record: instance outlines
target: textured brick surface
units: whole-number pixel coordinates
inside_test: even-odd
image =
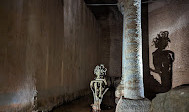
[[[37,106],[42,108],[49,109],[56,105],[65,101],[71,100],[77,97],[85,94],[89,92],[89,82],[94,78],[93,69],[98,64],[100,49],[99,44],[101,36],[101,30],[93,15],[86,6],[83,0],[48,0],[50,1],[36,0],[19,1],[15,0],[2,0],[0,6],[0,59],[0,106],[4,105],[9,107],[2,107],[1,110],[9,108],[13,111],[18,111],[22,106],[26,107],[30,106],[34,101],[35,90],[38,90],[37,97],[38,99]]]
[[[101,39],[101,47],[100,47],[102,51],[100,52],[102,52],[100,60],[100,62],[105,64],[105,65],[108,69],[108,73],[107,75],[111,77],[120,77],[121,75],[121,66],[122,48],[122,23],[122,18],[123,18],[120,12],[118,11],[117,6],[107,6],[109,7],[104,7],[104,11],[108,11],[108,13],[104,14],[94,14],[98,17],[97,20],[100,25],[102,33]],[[101,7],[98,8],[92,9],[97,11],[101,9]]]
[[[188,67],[189,61],[189,38],[188,40],[189,32],[189,6],[188,1],[178,1],[174,0],[171,2],[160,2],[154,3],[149,5],[149,45],[150,67],[153,68],[152,56],[152,52],[154,52],[156,47],[152,46],[151,47],[153,38],[155,38],[160,31],[169,31],[169,37],[171,41],[171,42],[167,48],[169,50],[173,51],[175,54],[175,60],[173,63],[173,87],[175,87],[184,84],[188,84],[189,82],[189,71]],[[155,79],[161,82],[159,77],[158,74],[154,73],[151,72]]]

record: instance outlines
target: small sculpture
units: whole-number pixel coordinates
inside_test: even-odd
[[[94,104],[91,105],[94,112],[97,112],[101,110],[100,107],[100,105],[102,101],[104,95],[107,91],[109,88],[106,88],[107,84],[106,80],[105,79],[106,72],[107,70],[102,63],[99,67],[98,64],[95,68],[94,73],[97,77],[96,76],[95,80],[91,81],[90,86],[91,89],[93,93],[94,100]]]

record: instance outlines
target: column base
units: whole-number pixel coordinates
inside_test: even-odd
[[[116,107],[116,112],[150,112],[151,102],[151,101],[145,98],[144,99],[136,100],[121,98],[118,102],[117,106]]]

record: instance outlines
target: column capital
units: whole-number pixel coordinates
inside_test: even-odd
[[[123,0],[118,0],[117,6],[120,12],[124,15],[125,9],[125,2],[127,1]]]
[[[137,5],[141,4],[141,0],[118,0],[118,1],[117,5],[120,12],[124,15],[126,11],[127,11],[129,7],[133,6],[137,6]]]

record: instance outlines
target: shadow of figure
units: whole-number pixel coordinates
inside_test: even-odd
[[[157,33],[157,37],[153,39],[153,45],[155,45],[155,48],[158,48],[152,53],[153,57],[153,64],[155,69],[151,69],[150,67],[150,71],[159,74],[159,75],[161,79],[161,84],[156,85],[155,90],[156,93],[160,93],[169,91],[172,87],[172,69],[174,58],[174,52],[169,50],[164,49],[168,46],[169,41],[170,42],[171,42],[168,36],[169,34],[169,32],[167,31],[161,31],[158,35]]]

